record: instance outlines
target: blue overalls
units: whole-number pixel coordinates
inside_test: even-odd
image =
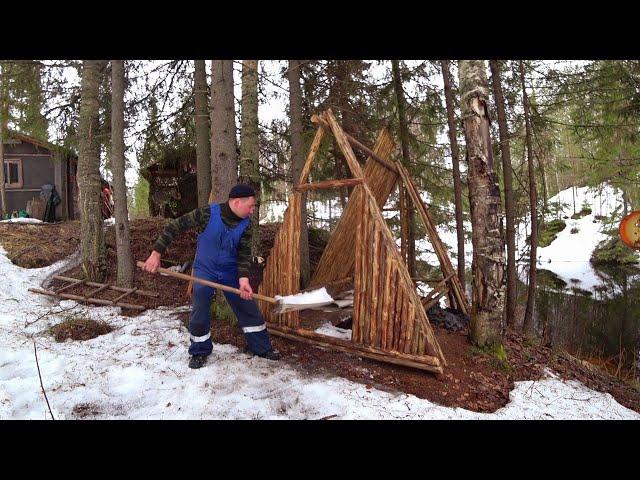
[[[236,288],[239,288],[237,261],[237,251],[242,235],[248,226],[250,218],[243,219],[233,230],[226,226],[221,217],[219,204],[212,204],[210,219],[205,230],[198,237],[194,267],[194,275],[200,278]],[[192,307],[189,326],[191,343],[189,349],[189,355],[209,355],[212,351],[212,344],[210,336],[210,305],[215,293],[214,288],[193,282]],[[266,328],[265,322],[254,300],[244,300],[235,293],[223,292],[243,331],[249,348],[253,353],[260,355],[273,349]]]

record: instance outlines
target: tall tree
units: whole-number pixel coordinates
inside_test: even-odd
[[[457,239],[457,268],[458,276],[464,290],[465,287],[465,265],[464,242],[463,207],[462,198],[462,183],[460,178],[459,157],[459,148],[457,140],[457,131],[455,119],[454,103],[450,70],[448,60],[441,60],[441,67],[444,85],[445,100],[447,115],[453,172],[454,198]]]
[[[241,133],[239,170],[241,183],[249,184],[256,190],[256,207],[250,223],[250,230],[252,234],[252,255],[258,255],[260,248],[259,219],[260,207],[260,192],[259,153],[258,92],[258,60],[243,60],[242,65],[242,87],[241,110]]]
[[[506,321],[508,325],[513,325],[514,321],[517,292],[515,254],[515,238],[514,205],[512,171],[509,137],[503,92],[501,82],[500,63],[496,60],[490,60],[489,64],[491,69],[493,89],[497,112],[499,130],[500,146],[505,194],[506,239],[507,251],[506,313]]]
[[[530,337],[534,335],[533,312],[535,303],[536,283],[536,268],[538,236],[537,203],[537,194],[531,136],[531,127],[528,95],[526,91],[524,67],[524,62],[520,61],[519,66],[523,100],[525,124],[525,132],[528,168],[531,229],[530,242],[529,282],[528,289],[527,302],[523,325],[524,334]]]
[[[211,162],[212,184],[210,199],[216,203],[227,201],[229,191],[237,182],[238,174],[237,170],[238,166],[236,144],[236,133],[234,99],[233,60],[212,60],[211,105]]]
[[[0,219],[3,219],[7,209],[5,185],[4,147],[4,141],[6,128],[8,105],[8,100],[6,90],[6,81],[4,73],[4,66],[0,62]]]
[[[207,205],[209,196],[211,189],[211,169],[210,148],[208,102],[208,95],[205,60],[195,60],[194,85],[195,110],[196,148],[197,170],[198,206],[202,206]]]
[[[115,211],[115,228],[117,259],[117,284],[122,287],[129,288],[133,287],[133,274],[134,268],[131,250],[127,200],[127,192],[125,176],[125,167],[124,118],[125,66],[123,60],[111,60],[112,86],[112,99],[111,104],[112,108],[111,121],[111,163],[113,174],[113,180]]]
[[[105,247],[102,216],[101,211],[101,179],[99,169],[100,160],[99,156],[100,146],[97,134],[99,127],[99,113],[98,90],[105,65],[104,61],[87,60],[83,64],[81,82],[81,99],[79,123],[78,127],[79,145],[78,170],[77,174],[79,194],[79,203],[81,214],[81,241],[82,267],[86,276],[89,280],[101,282],[106,278]]]
[[[473,260],[472,266],[473,278],[473,295],[470,329],[470,339],[476,346],[494,348],[502,344],[504,296],[503,278],[504,274],[504,247],[500,229],[501,201],[499,188],[493,168],[493,162],[487,106],[488,92],[484,60],[459,61],[460,103],[464,127],[468,162],[468,182],[472,228]]]
[[[298,185],[301,173],[305,163],[303,133],[302,104],[303,99],[300,81],[301,77],[299,60],[289,60],[287,74],[289,86],[289,108],[291,140],[291,175],[294,186]],[[301,260],[301,287],[307,286],[310,275],[309,250],[308,233],[306,200],[307,196],[305,191],[303,195],[301,214],[300,246],[301,250],[300,262]]]
[[[399,60],[391,60],[394,82],[394,88],[396,99],[403,161],[405,167],[410,168],[411,162],[409,143],[409,134],[405,109],[405,101],[399,64]],[[408,215],[408,221],[406,222],[408,229],[406,234],[407,242],[406,253],[407,251],[407,265],[409,273],[412,278],[416,276],[415,231],[415,218],[411,207],[412,203],[408,198],[408,194],[405,189],[401,188],[400,194],[405,194],[404,207]]]

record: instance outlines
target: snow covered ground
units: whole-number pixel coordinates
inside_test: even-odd
[[[549,246],[537,249],[538,268],[552,271],[567,283],[568,288],[573,287],[593,292],[599,299],[604,294],[598,289],[608,279],[605,274],[595,270],[589,261],[592,253],[600,241],[610,238],[603,231],[607,228],[603,221],[595,217],[609,217],[615,212],[622,218],[622,192],[608,185],[603,185],[598,189],[586,187],[575,188],[575,211],[579,212],[583,205],[591,207],[592,213],[577,219],[570,218],[574,212],[574,194],[571,187],[562,191],[548,201],[550,205],[559,205],[561,209],[560,217],[567,223],[565,229],[558,233],[556,238]],[[529,250],[524,240],[528,236],[527,225],[521,224],[518,232],[520,252],[519,257]],[[615,286],[610,285],[607,291],[607,295],[616,295]],[[553,220],[555,216],[549,215],[547,220]],[[612,226],[617,228],[619,220]]]
[[[640,419],[640,415],[618,404],[610,395],[595,392],[576,382],[562,382],[550,373],[548,378],[535,382],[517,382],[506,406],[491,414],[482,414],[460,409],[444,407],[408,394],[383,392],[342,378],[304,374],[281,362],[273,362],[243,354],[235,346],[215,344],[209,363],[199,371],[187,368],[188,333],[176,316],[181,309],[156,309],[134,318],[120,316],[118,308],[78,306],[72,301],[61,302],[26,291],[30,287],[39,287],[47,278],[66,265],[68,260],[41,269],[25,269],[12,264],[0,246],[0,277],[7,279],[0,286],[0,419],[49,419],[50,415],[40,385],[34,350],[34,341],[43,384],[55,419],[89,418],[102,419],[314,419],[334,415],[338,419]],[[107,322],[115,331],[91,340],[57,343],[46,330],[73,314]]]

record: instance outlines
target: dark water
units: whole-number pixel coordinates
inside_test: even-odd
[[[563,349],[582,358],[593,358],[607,362],[610,367],[625,366],[636,378],[640,373],[640,281],[638,281],[638,270],[618,267],[598,269],[608,277],[604,282],[600,291],[590,295],[558,293],[549,285],[553,282],[542,282],[537,291],[535,315],[536,329],[546,344]],[[611,298],[605,298],[605,294],[609,294]]]

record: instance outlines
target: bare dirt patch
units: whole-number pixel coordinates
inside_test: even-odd
[[[63,342],[69,339],[82,341],[91,339],[113,331],[112,327],[106,323],[85,318],[74,318],[64,321],[50,328],[50,330],[57,342]]]
[[[12,223],[0,223],[0,244],[7,252],[8,258],[15,264],[24,268],[39,268],[48,266],[71,255],[78,249],[80,224],[78,220],[69,222],[28,224]]]

